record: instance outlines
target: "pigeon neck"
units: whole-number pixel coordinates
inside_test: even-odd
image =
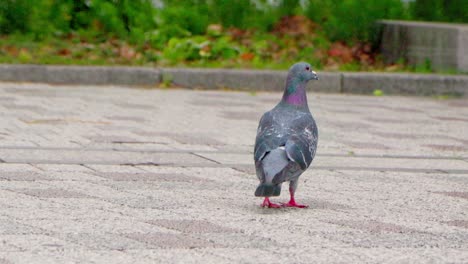
[[[308,107],[307,102],[306,89],[306,82],[302,81],[298,81],[297,79],[293,79],[288,77],[286,84],[286,88],[281,102],[291,105],[299,107]]]

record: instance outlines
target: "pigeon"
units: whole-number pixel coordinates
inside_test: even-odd
[[[265,197],[261,207],[273,208],[290,207],[305,208],[309,206],[296,203],[294,195],[298,185],[298,178],[310,165],[316,153],[318,138],[318,130],[314,119],[309,110],[306,93],[306,86],[309,80],[318,80],[318,76],[309,63],[300,62],[293,65],[289,70],[282,99],[273,109],[263,114],[260,120],[257,132],[254,150],[254,157],[256,174],[260,182],[255,192],[256,197]],[[290,199],[288,203],[276,204],[270,201],[269,197],[280,195],[282,183],[289,181]]]

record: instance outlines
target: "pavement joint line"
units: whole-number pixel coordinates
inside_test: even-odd
[[[106,165],[110,166],[114,165],[123,166],[148,166],[169,167],[192,168],[200,167],[203,168],[231,168],[236,169],[236,167],[249,166],[251,164],[229,164],[215,163],[211,164],[189,163],[180,164],[170,163],[140,162],[140,163],[98,162],[88,162],[84,165],[82,162],[66,161],[48,161],[42,160],[35,162],[14,160],[5,162],[5,164],[26,164],[30,165],[37,164],[64,165],[79,165],[87,167],[86,165]],[[468,174],[468,170],[456,169],[450,170],[434,169],[412,168],[399,168],[371,167],[357,167],[351,166],[347,167],[319,166],[312,166],[312,169],[320,170],[339,171],[380,171],[409,172],[432,173],[455,174]]]
[[[196,153],[192,152],[189,153],[191,154],[206,160],[219,164],[223,164],[217,161],[206,157]]]
[[[212,150],[173,150],[151,149],[124,149],[111,147],[109,148],[85,148],[63,147],[39,147],[21,146],[17,147],[13,146],[0,146],[0,149],[25,150],[39,150],[62,151],[104,151],[123,152],[146,153],[183,153],[192,154],[207,159],[206,157],[197,155],[197,153],[206,153],[229,154],[246,154],[252,155],[252,152],[238,151]],[[338,157],[361,158],[377,158],[400,159],[424,159],[447,160],[460,160],[468,162],[468,157],[452,156],[427,156],[417,155],[413,156],[409,155],[390,155],[384,154],[380,155],[378,154],[374,155],[370,154],[355,154],[351,155],[347,154],[331,153],[317,153],[317,157],[323,156],[324,157]],[[5,162],[4,160],[0,159],[0,163]],[[217,161],[211,160],[209,160],[215,162]]]
[[[76,165],[83,166],[85,168],[92,170],[94,172],[99,172],[97,170],[91,167],[86,164],[78,164]]]

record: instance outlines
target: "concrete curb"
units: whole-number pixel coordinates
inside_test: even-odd
[[[156,69],[140,67],[135,67],[81,66],[60,66],[38,65],[16,65],[0,64],[0,81],[17,82],[34,82],[56,84],[110,85],[131,85],[129,86],[155,85],[159,84],[161,80],[160,70]]]
[[[187,68],[159,68],[108,66],[59,66],[37,65],[16,65],[0,64],[0,81],[13,82],[35,82],[55,84],[77,84],[143,86],[157,86],[163,81],[177,86],[195,89],[199,88],[206,89],[227,89],[246,90],[279,91],[283,89],[287,71],[255,70],[211,69]],[[392,73],[347,73],[319,72],[320,82],[309,82],[309,88],[313,91],[337,93],[347,93],[370,94],[378,88],[385,94],[418,95],[430,96],[437,95],[449,95],[466,96],[468,92],[468,76],[460,75],[416,74]]]

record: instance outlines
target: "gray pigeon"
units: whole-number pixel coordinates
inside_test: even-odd
[[[254,151],[256,173],[260,183],[255,192],[255,196],[264,197],[263,207],[277,208],[282,207],[295,207],[304,208],[308,206],[295,203],[294,194],[298,184],[298,178],[310,165],[315,155],[318,141],[318,129],[307,105],[306,86],[309,80],[319,80],[317,75],[308,63],[301,62],[293,65],[289,70],[284,93],[282,99],[274,108],[263,115],[258,127]],[[271,202],[268,197],[280,195],[282,182],[289,181],[290,202],[280,205]]]

